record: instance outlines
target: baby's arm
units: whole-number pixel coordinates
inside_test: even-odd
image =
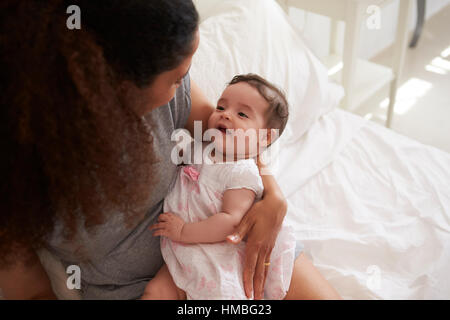
[[[195,223],[185,223],[181,218],[174,214],[169,212],[161,214],[158,219],[158,223],[151,226],[150,229],[155,229],[154,236],[165,236],[175,241],[187,243],[211,243],[224,241],[229,234],[233,233],[235,228],[247,211],[253,204],[255,198],[255,194],[252,190],[241,188],[243,189],[230,189],[224,192],[221,212],[217,213],[206,219]]]

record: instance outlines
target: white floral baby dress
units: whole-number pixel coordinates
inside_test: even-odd
[[[202,300],[207,299],[247,299],[243,288],[243,266],[245,250],[245,241],[238,244],[232,244],[225,241],[219,243],[203,244],[188,244],[172,241],[165,237],[161,237],[161,246],[162,254],[175,283],[178,287],[186,292],[188,299]],[[246,159],[235,162],[212,164],[191,165],[179,167],[178,175],[174,184],[164,203],[164,212],[171,212],[178,215],[186,222],[197,222],[221,211],[222,197],[226,189],[235,189],[246,188],[254,191],[257,199],[261,198],[263,190],[263,184],[256,165],[253,159]],[[291,278],[294,260],[295,240],[290,229],[284,224],[279,233],[274,247],[271,254],[271,261],[266,280],[264,295],[264,299],[282,299],[288,290]]]

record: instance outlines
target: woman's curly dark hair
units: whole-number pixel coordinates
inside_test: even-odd
[[[140,90],[151,84],[157,74],[175,68],[192,50],[192,44],[198,25],[198,15],[191,0],[143,0],[75,1],[53,0],[44,1],[20,0],[3,0],[0,5],[0,148],[2,155],[0,159],[0,266],[24,258],[17,255],[17,248],[38,249],[45,245],[56,221],[60,218],[65,224],[66,236],[69,240],[76,232],[77,213],[81,212],[87,228],[103,222],[106,214],[114,209],[125,213],[128,221],[135,221],[143,212],[152,187],[156,182],[152,173],[152,164],[158,161],[154,155],[150,125],[132,111],[135,103],[143,103]],[[81,30],[66,28],[67,6],[77,4],[81,10]],[[124,79],[134,84],[132,93],[120,89]]]

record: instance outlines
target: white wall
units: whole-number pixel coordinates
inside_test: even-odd
[[[369,30],[363,22],[361,28],[361,42],[359,56],[365,59],[369,59],[393,43],[395,35],[399,0],[394,0],[381,9],[381,28],[377,30]],[[330,23],[330,19],[326,17],[311,13],[307,13],[296,8],[290,7],[289,12],[290,19],[293,23],[303,35],[312,50],[318,57],[322,57],[328,54],[329,47]],[[450,0],[427,0],[426,13],[426,17],[429,18],[445,6],[450,4]],[[209,10],[213,10],[215,5],[219,2],[228,0],[193,0],[197,7],[201,15],[207,15]],[[342,51],[344,27],[344,23],[339,23],[338,40],[338,51]],[[412,31],[416,21],[416,0],[409,0],[414,2],[410,25]],[[336,2],[342,0],[332,0]]]
[[[369,59],[392,44],[394,40],[397,23],[397,19],[399,4],[399,0],[395,0],[381,8],[381,24],[380,29],[371,30],[366,27],[365,21],[361,24],[360,49],[359,56],[365,59]],[[302,10],[291,7],[289,13],[291,20],[298,28],[311,48],[317,56],[322,57],[328,54],[330,29],[330,19],[326,17],[311,13],[307,13]],[[426,19],[428,19],[434,14],[444,7],[450,4],[450,0],[427,0],[426,11]],[[342,53],[342,48],[344,29],[344,22],[339,23],[338,40],[338,51]],[[417,10],[416,5],[416,0],[409,0],[413,2],[413,11],[411,15],[410,26],[410,30],[414,29],[416,21]],[[426,20],[424,26],[426,29]]]

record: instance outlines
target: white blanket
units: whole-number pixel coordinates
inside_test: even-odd
[[[450,299],[450,155],[432,147],[426,146],[364,119],[339,110],[326,115],[314,125],[305,139],[281,152],[277,179],[289,200],[289,213],[287,218],[296,231],[296,237],[305,243],[305,251],[315,265],[344,298],[357,299]],[[350,127],[357,127],[351,135],[343,134]],[[322,133],[316,135],[316,129]]]

